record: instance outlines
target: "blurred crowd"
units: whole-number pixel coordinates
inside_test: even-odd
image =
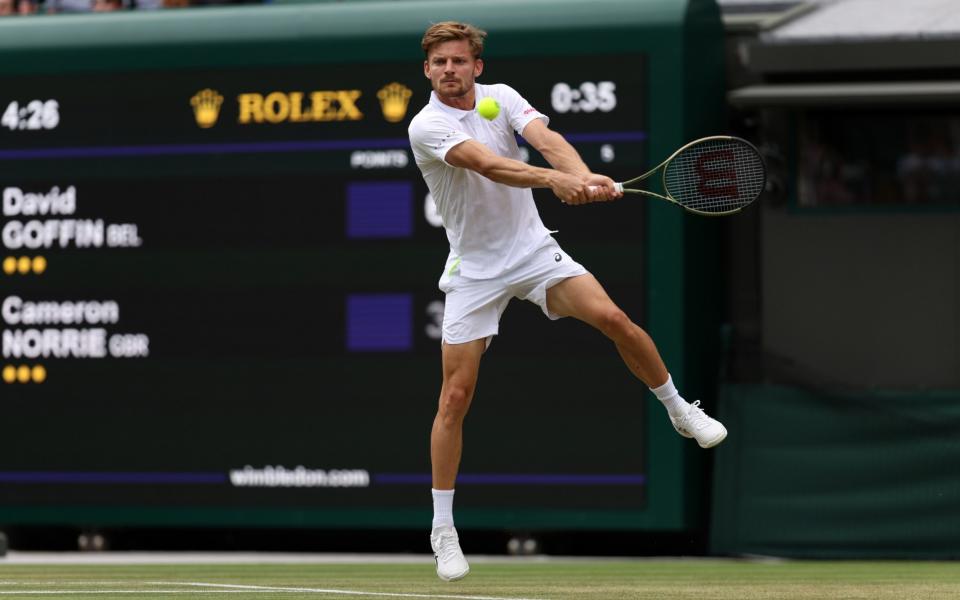
[[[262,3],[266,0],[0,0],[0,16],[67,13],[105,12],[136,9],[147,10],[166,8],[181,8],[191,6],[199,6]]]

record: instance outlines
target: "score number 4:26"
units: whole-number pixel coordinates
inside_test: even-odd
[[[60,121],[59,104],[56,100],[33,100],[22,106],[16,101],[10,102],[0,118],[0,125],[13,131],[18,130],[31,130],[52,129],[56,128]]]

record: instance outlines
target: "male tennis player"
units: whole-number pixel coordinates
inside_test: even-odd
[[[451,249],[438,286],[446,295],[442,332],[442,387],[431,439],[434,514],[431,544],[436,556],[438,577],[449,582],[464,577],[470,570],[461,550],[452,515],[454,486],[462,451],[462,424],[474,394],[481,356],[497,333],[500,316],[513,296],[538,304],[550,320],[570,315],[595,327],[614,342],[626,365],[663,402],[678,433],[695,439],[705,449],[720,443],[726,435],[724,426],[704,413],[697,404],[688,404],[679,394],[651,338],[613,303],[596,279],[561,249],[541,221],[530,188],[550,188],[561,201],[574,205],[620,198],[610,177],[591,173],[574,148],[546,125],[549,120],[506,84],[484,85],[474,82],[483,70],[482,51],[485,32],[469,24],[443,21],[428,28],[421,42],[425,52],[424,73],[433,87],[429,103],[411,120],[409,134],[414,156],[441,215]],[[521,161],[515,131],[546,158],[553,169],[536,168]],[[488,96],[497,100],[502,112],[489,121],[474,112],[476,100]]]

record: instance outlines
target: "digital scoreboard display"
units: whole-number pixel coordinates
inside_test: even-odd
[[[419,525],[429,513],[429,436],[441,382],[440,337],[444,295],[436,288],[448,250],[446,237],[410,150],[405,129],[431,91],[418,62],[2,77],[0,81],[0,126],[2,394],[5,451],[0,459],[0,509],[72,507],[263,510],[302,515],[301,523],[359,525],[377,513],[380,525]],[[492,525],[513,510],[568,510],[584,516],[612,509],[641,510],[647,498],[644,386],[633,378],[603,335],[572,319],[550,322],[534,304],[513,301],[482,364],[479,385],[465,428],[465,449],[458,486],[458,520]],[[534,58],[490,60],[480,82],[508,82],[550,119],[593,169],[623,180],[646,165],[645,87],[641,70],[622,71],[612,60]],[[643,319],[643,203],[629,200],[576,207],[563,205],[547,190],[536,190],[541,217],[565,249],[599,278],[615,301],[637,320]],[[545,164],[531,148],[529,162]]]

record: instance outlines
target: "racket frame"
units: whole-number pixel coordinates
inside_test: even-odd
[[[616,189],[623,193],[640,194],[657,198],[673,203],[692,213],[704,216],[725,216],[739,212],[751,204],[755,199],[740,207],[720,212],[710,212],[698,210],[686,206],[669,195],[669,191],[664,195],[647,190],[625,187],[643,181],[654,174],[662,168],[661,182],[663,189],[667,191],[666,180],[666,166],[687,148],[707,141],[718,140],[726,141],[735,140],[748,146],[754,150],[763,163],[762,156],[756,146],[744,139],[733,136],[715,135],[717,136],[709,136],[690,141],[676,150],[667,158],[658,165],[639,176],[621,183],[615,183]],[[764,167],[764,181],[761,185],[761,190],[765,186],[766,178],[766,170]]]

